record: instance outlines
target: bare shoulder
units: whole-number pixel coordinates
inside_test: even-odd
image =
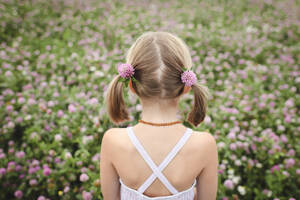
[[[103,143],[107,144],[108,148],[112,151],[118,151],[119,148],[123,149],[128,147],[128,138],[126,132],[126,128],[109,128],[104,134],[102,140],[101,145],[103,145]]]
[[[207,132],[203,131],[205,132],[195,131],[193,129],[193,141],[195,146],[196,144],[196,148],[202,147],[199,149],[204,150],[202,149],[211,150],[213,151],[217,149],[216,139],[215,138],[211,133]]]
[[[218,154],[216,140],[214,136],[210,133],[209,132],[205,132],[193,131],[192,146],[193,152],[196,152],[197,161],[203,165],[205,166],[213,160],[217,160]]]
[[[124,128],[111,128],[107,130],[104,134],[102,140],[102,142],[106,142],[111,144],[114,143],[121,141],[121,137],[125,135],[126,134],[123,134],[125,130]]]
[[[215,143],[216,142],[215,138],[212,133],[211,133],[204,131],[197,131],[193,130],[193,134],[195,138],[199,138],[200,140],[200,137],[202,141],[204,137],[204,140],[206,140],[211,143]]]

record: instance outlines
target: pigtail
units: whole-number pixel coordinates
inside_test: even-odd
[[[108,87],[106,97],[105,99],[107,107],[107,111],[109,116],[111,120],[114,124],[118,124],[121,122],[130,120],[127,108],[124,101],[123,94],[123,83],[124,82],[120,81],[121,77],[120,75],[117,75],[112,81]]]
[[[198,83],[195,84],[191,86],[193,90],[194,96],[194,103],[193,107],[191,111],[188,115],[188,121],[194,125],[195,126],[196,126],[201,123],[204,119],[206,115],[208,101],[209,95],[210,95],[207,87]]]

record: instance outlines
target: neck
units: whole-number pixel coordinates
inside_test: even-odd
[[[145,103],[146,102],[142,103],[142,108],[141,119],[147,122],[159,123],[163,123],[172,122],[180,120],[179,116],[178,115],[178,111],[177,102],[170,103],[172,102],[166,103],[157,102]]]

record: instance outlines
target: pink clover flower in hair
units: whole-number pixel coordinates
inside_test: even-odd
[[[134,69],[131,64],[123,63],[121,64],[119,64],[118,67],[118,73],[119,73],[121,77],[126,78],[130,78],[134,73]]]
[[[197,81],[197,78],[194,72],[190,70],[186,71],[181,74],[181,80],[184,84],[185,83],[186,86],[190,86],[194,85]]]

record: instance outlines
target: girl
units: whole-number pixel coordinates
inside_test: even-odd
[[[197,82],[196,74],[191,70],[192,62],[188,48],[184,42],[175,35],[167,32],[146,32],[138,38],[128,51],[126,62],[118,66],[119,75],[114,78],[108,88],[105,100],[110,118],[115,124],[130,120],[123,98],[123,85],[129,83],[130,91],[138,97],[142,106],[141,117],[138,124],[124,128],[112,128],[106,131],[103,137],[101,147],[100,176],[102,193],[105,200],[187,200],[216,200],[218,177],[217,179],[218,156],[216,142],[211,133],[194,131],[190,128],[184,126],[178,118],[178,102],[181,96],[193,90],[194,98],[194,104],[187,121],[196,126],[204,120],[207,108],[208,90]]]

